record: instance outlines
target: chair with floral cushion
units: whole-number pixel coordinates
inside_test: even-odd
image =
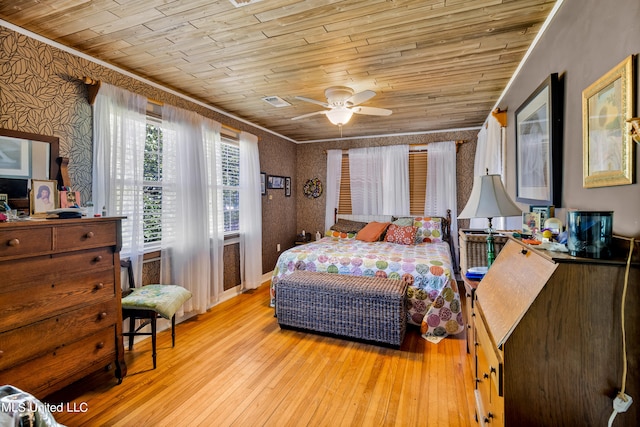
[[[171,320],[172,347],[175,347],[175,313],[192,296],[191,292],[183,287],[175,285],[151,284],[136,288],[131,261],[124,258],[121,262],[122,267],[127,269],[129,289],[123,292],[122,305],[123,321],[129,318],[129,331],[122,334],[129,337],[129,350],[133,349],[134,336],[150,335],[152,339],[152,346],[153,368],[156,369],[156,340],[157,320],[158,316]],[[147,325],[151,325],[151,332],[140,331]],[[136,320],[142,320],[141,324],[136,328]]]

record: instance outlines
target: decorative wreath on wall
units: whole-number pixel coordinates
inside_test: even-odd
[[[303,194],[308,198],[317,198],[321,196],[323,191],[322,182],[318,178],[314,178],[306,181],[303,188]]]

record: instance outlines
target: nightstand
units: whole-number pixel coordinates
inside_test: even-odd
[[[301,235],[297,235],[294,244],[297,246],[306,244],[311,242],[311,236],[310,234],[306,234],[304,237]]]
[[[480,282],[479,280],[469,279],[462,273],[462,278],[464,286],[464,292],[461,292],[461,296],[464,316],[467,327],[466,333],[467,345],[467,352],[470,353],[473,348],[475,339],[473,319],[475,315],[475,304],[474,300],[475,296],[475,292]]]

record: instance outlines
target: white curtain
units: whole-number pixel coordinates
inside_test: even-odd
[[[257,136],[241,131],[240,138],[240,214],[239,222],[241,232],[240,249],[240,267],[242,287],[246,289],[254,289],[260,286],[262,277],[262,215],[260,169],[258,142]]]
[[[143,220],[143,166],[146,132],[146,98],[103,82],[94,104],[94,120],[93,173],[92,198],[96,211],[105,207],[109,215],[127,217],[122,222],[122,245],[121,256],[131,258],[136,283],[140,283],[142,276],[142,260],[144,249]]]
[[[193,296],[183,307],[185,312],[203,313],[216,302],[222,287],[222,252],[224,237],[217,210],[218,200],[216,188],[221,181],[219,167],[220,127],[218,123],[192,112],[165,105],[163,109],[162,222],[161,282],[180,285],[191,291]]]
[[[451,241],[455,248],[454,253],[456,257],[458,253],[457,248],[458,244],[457,209],[456,162],[456,146],[455,141],[429,143],[428,148],[427,179],[427,185],[425,203],[425,215],[446,217],[448,208],[451,210]],[[457,265],[457,258],[454,263]]]
[[[326,189],[325,225],[324,231],[328,230],[334,224],[335,216],[335,210],[337,209],[339,202],[340,184],[341,182],[342,150],[327,150],[327,166]]]
[[[408,215],[410,210],[409,179],[408,163],[409,155],[409,145],[397,145],[396,146],[370,147],[349,150],[350,181],[352,205],[352,213],[356,215]]]
[[[498,121],[490,114],[486,122],[486,126],[482,127],[478,135],[474,165],[474,177],[486,174],[485,173],[502,175],[503,184],[505,184],[505,179],[503,167],[503,152],[502,129]],[[489,226],[487,218],[472,218],[470,221],[470,228],[479,229],[485,229]],[[497,217],[492,220],[493,229],[507,229],[507,219],[503,217]],[[517,225],[522,221],[518,218]]]

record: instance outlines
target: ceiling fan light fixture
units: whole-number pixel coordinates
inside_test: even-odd
[[[325,113],[331,123],[335,125],[344,125],[349,122],[350,118],[352,117],[353,113],[350,109],[342,106],[331,109]]]

